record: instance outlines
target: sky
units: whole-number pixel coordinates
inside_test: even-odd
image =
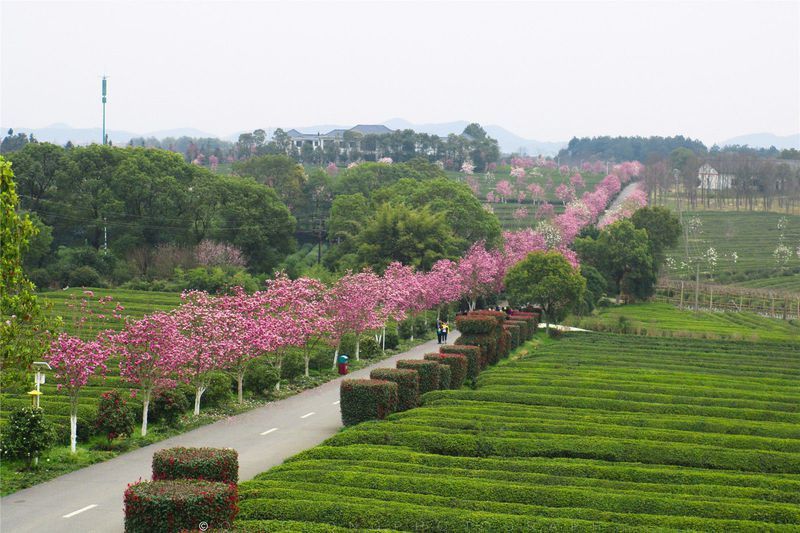
[[[108,128],[142,133],[188,126],[221,136],[261,128],[327,124],[378,123],[398,116],[417,123],[465,120],[502,126],[526,138],[551,141],[595,135],[686,135],[711,144],[742,134],[764,132],[784,135],[800,133],[800,1],[698,2],[593,1],[589,2],[210,2],[20,2],[0,0],[0,124],[35,129],[59,122],[75,127],[99,127],[101,74],[109,75]]]

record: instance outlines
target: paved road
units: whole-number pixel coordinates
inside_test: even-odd
[[[152,454],[157,450],[177,446],[233,447],[239,452],[240,480],[246,480],[301,451],[317,445],[340,429],[339,388],[340,378],[294,396],[125,454],[108,461],[82,469],[0,499],[0,532],[5,533],[25,533],[29,532],[66,533],[115,533],[123,531],[123,493],[128,483],[150,478]],[[425,353],[438,351],[434,340],[353,373],[349,377],[364,378],[375,367],[394,367],[396,360],[411,358],[421,359]],[[450,340],[457,338],[458,332],[451,331]]]
[[[606,210],[600,217],[597,225],[601,225],[613,210],[624,202],[633,192],[639,188],[640,184],[638,181],[633,181],[624,187]]]

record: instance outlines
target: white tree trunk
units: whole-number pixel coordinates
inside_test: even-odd
[[[382,329],[381,340],[382,352],[386,352],[385,351],[386,329],[385,324]]]
[[[474,311],[476,306],[476,299],[474,298],[470,300],[469,305],[469,311]]]
[[[307,353],[304,356],[304,376],[308,378],[309,376],[309,369],[310,357]]]
[[[360,337],[358,336],[356,337],[355,352],[355,360],[357,361],[361,360],[359,359],[360,351]]]
[[[148,390],[143,393],[143,400],[142,423],[141,432],[142,436],[146,436],[147,432],[148,413],[151,392],[152,391]]]
[[[76,454],[77,432],[77,403],[70,414],[70,450],[72,454]]]
[[[280,390],[280,385],[282,365],[282,356],[275,356],[277,357],[276,361],[276,365],[275,367],[277,371],[277,382],[275,388],[276,392]]]
[[[340,348],[340,342],[338,343],[334,353],[333,364],[333,369],[336,369],[337,362],[339,354]]]
[[[207,387],[203,385],[197,387],[196,390],[194,409],[194,416],[198,416],[200,412],[200,406],[201,398]]]

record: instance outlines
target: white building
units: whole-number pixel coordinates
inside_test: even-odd
[[[361,148],[360,143],[363,136],[372,134],[376,135],[380,135],[392,133],[394,131],[383,125],[358,125],[348,130],[344,129],[335,129],[323,134],[319,132],[315,134],[302,133],[294,129],[289,130],[287,133],[291,140],[292,145],[299,150],[307,144],[315,148],[325,149],[326,144],[335,143],[340,149],[347,150],[354,149],[360,152]],[[345,135],[349,131],[354,135]]]
[[[731,188],[734,176],[729,174],[721,174],[709,164],[705,162],[698,170],[698,177],[699,183],[698,188],[708,190],[722,190]]]

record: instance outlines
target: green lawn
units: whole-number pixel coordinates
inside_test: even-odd
[[[689,235],[688,251],[691,258],[702,257],[711,248],[715,249],[718,260],[714,269],[707,260],[701,261],[701,280],[727,284],[734,284],[754,288],[780,289],[789,291],[800,292],[800,257],[797,252],[800,242],[800,215],[784,215],[768,212],[726,211],[695,211],[682,214],[685,222],[695,219],[700,222],[700,231]],[[686,244],[683,236],[678,246],[669,253],[675,267],[668,266],[665,273],[670,277],[681,279],[694,279],[695,267],[682,267],[686,254]],[[773,254],[779,243],[780,231],[778,227],[779,221],[785,217],[787,227],[783,231],[785,244],[792,254],[784,267],[780,268]]]
[[[565,323],[596,331],[609,331],[637,333],[656,336],[693,337],[707,338],[761,340],[793,340],[800,341],[800,322],[796,320],[789,321],[765,317],[747,312],[736,312],[694,311],[679,308],[667,303],[639,303],[598,309],[591,317],[570,317]]]
[[[417,531],[493,531],[500,532],[549,530],[594,531],[797,531],[800,527],[800,344],[762,343],[655,338],[593,333],[571,333],[560,341],[525,346],[516,355],[529,351],[527,356],[503,362],[481,374],[477,390],[435,391],[425,395],[423,407],[348,428],[325,442],[240,485],[240,512],[236,523],[243,529],[325,531],[340,527]]]

